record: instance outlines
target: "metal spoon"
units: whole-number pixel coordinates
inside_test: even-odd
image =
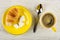
[[[34,26],[33,30],[34,34],[36,31],[37,25],[39,21],[39,15],[43,10],[42,4],[39,4],[36,9],[37,15],[36,21]]]

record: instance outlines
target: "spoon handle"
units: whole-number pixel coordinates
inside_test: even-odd
[[[34,34],[36,32],[38,21],[39,23],[39,14],[38,16],[35,23],[33,30]]]
[[[33,31],[35,34],[36,31],[37,26],[36,28],[37,24],[37,23],[35,23]]]

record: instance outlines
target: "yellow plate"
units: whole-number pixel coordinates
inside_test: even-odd
[[[9,33],[14,34],[22,34],[26,32],[26,30],[27,32],[30,27],[31,27],[32,21],[32,16],[28,10],[24,7],[23,6],[15,5],[17,6],[13,6],[7,9],[3,16],[2,22],[3,24],[4,29]],[[21,14],[25,16],[25,22],[24,26],[16,28],[12,25],[14,24],[10,25],[8,25],[6,24],[7,20],[6,22],[7,16],[9,12],[10,11],[12,10],[12,12],[14,11],[12,9],[15,8],[18,9],[18,14],[21,15]],[[16,20],[16,22],[17,22],[17,21]]]

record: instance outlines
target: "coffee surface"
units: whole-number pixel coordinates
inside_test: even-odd
[[[49,13],[45,14],[42,18],[42,21],[43,25],[47,27],[48,28],[52,27],[54,24],[55,20],[53,15]]]

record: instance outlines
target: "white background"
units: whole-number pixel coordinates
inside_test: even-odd
[[[0,0],[0,40],[60,40],[60,0]],[[36,33],[33,33],[33,26],[29,29],[31,30],[27,30],[29,31],[21,35],[15,36],[16,35],[12,35],[8,33],[3,29],[2,22],[2,14],[4,14],[5,10],[11,6],[14,5],[20,5],[24,6],[28,9],[29,9],[31,13],[35,15],[36,14],[35,9],[38,4],[41,4],[39,3],[43,4],[43,8],[44,8],[43,12],[49,11],[53,13],[56,17],[56,25],[55,25],[57,29],[57,32],[53,32],[52,30],[44,29],[44,28],[39,25],[41,24],[38,24]]]

